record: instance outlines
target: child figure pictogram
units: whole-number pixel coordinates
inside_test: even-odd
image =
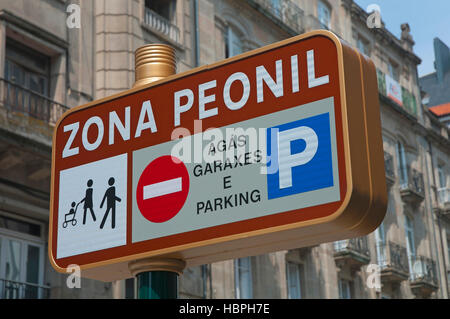
[[[71,208],[69,212],[70,213],[65,214],[64,219],[65,217],[63,224],[63,228],[66,228],[69,223],[71,223],[73,227],[74,226],[76,225],[77,221],[75,218],[76,212],[78,205],[74,202],[71,203]]]

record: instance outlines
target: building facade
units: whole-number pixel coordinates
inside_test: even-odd
[[[0,298],[134,298],[134,279],[109,283],[81,279],[81,289],[69,289],[66,283],[68,275],[55,273],[47,257],[52,132],[56,121],[69,108],[131,88],[134,82],[134,51],[146,43],[166,43],[176,48],[178,72],[214,62],[315,29],[328,29],[371,58],[377,67],[389,202],[385,220],[375,232],[364,237],[210,264],[186,269],[179,282],[181,298],[448,298],[450,261],[450,196],[450,143],[447,129],[421,104],[417,68],[420,60],[413,52],[413,40],[407,24],[402,25],[402,35],[400,40],[384,28],[367,28],[368,14],[351,0],[125,0],[67,1],[63,0],[15,1],[0,0]],[[379,269],[381,287],[377,288],[372,274]],[[75,25],[79,8],[80,28]]]

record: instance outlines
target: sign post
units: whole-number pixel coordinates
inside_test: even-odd
[[[180,260],[168,259],[159,259],[155,257],[148,260],[141,260],[129,263],[129,267],[137,283],[137,299],[174,299],[178,298],[178,275],[181,274],[185,266],[184,262]],[[135,53],[135,87],[151,83],[159,80],[176,73],[176,60],[174,49],[170,46],[159,44],[151,44],[138,48]],[[152,174],[148,171],[146,176],[141,177],[144,186],[137,188],[141,191],[145,189],[147,190],[143,195],[139,195],[138,203],[141,211],[150,211],[155,204],[147,200],[151,198],[159,198],[162,194],[160,191],[161,184],[155,183],[151,189],[149,189],[150,183],[152,179]],[[173,167],[156,167],[157,170],[162,168],[173,169]],[[164,219],[158,219],[157,222],[161,222]]]
[[[314,31],[216,63],[164,78],[165,63],[157,73],[148,73],[137,62],[136,71],[155,77],[153,82],[137,81],[134,89],[69,110],[56,125],[53,143],[52,188],[49,251],[50,262],[61,273],[71,264],[79,264],[84,277],[107,281],[123,279],[148,271],[168,271],[180,273],[183,268],[229,259],[300,247],[365,235],[377,228],[385,215],[387,199],[376,72],[372,62],[328,31]],[[74,219],[79,220],[74,227],[70,222]]]

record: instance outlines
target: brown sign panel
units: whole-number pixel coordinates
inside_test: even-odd
[[[318,31],[299,36],[210,65],[202,67],[72,109],[56,125],[53,143],[52,190],[50,225],[49,256],[54,268],[62,272],[72,263],[82,267],[82,276],[108,281],[130,277],[129,261],[155,256],[182,259],[190,266],[284,249],[289,249],[368,234],[380,224],[386,211],[386,192],[377,87],[375,68],[371,61],[327,31]]]

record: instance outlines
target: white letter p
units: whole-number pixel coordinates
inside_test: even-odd
[[[298,166],[308,163],[316,154],[318,146],[318,137],[314,130],[309,127],[303,126],[279,132],[278,137],[278,152],[279,174],[279,185],[280,189],[286,188],[292,186],[292,168]],[[292,154],[291,149],[291,142],[296,140],[304,140],[306,144],[305,149],[301,152]]]

